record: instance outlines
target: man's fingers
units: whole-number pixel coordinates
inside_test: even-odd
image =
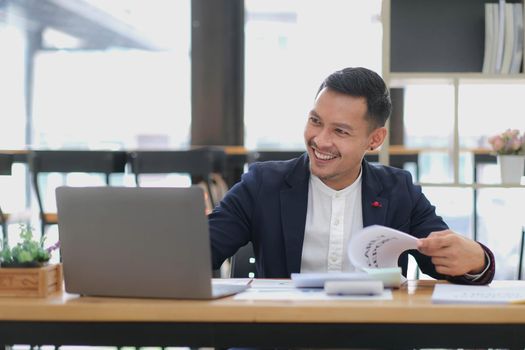
[[[420,239],[418,242],[418,250],[426,255],[433,256],[439,253],[440,250],[447,248],[450,244],[446,236],[442,235],[434,235],[432,236],[430,235],[426,238]]]
[[[449,230],[430,233],[428,237],[418,240],[417,245],[418,251],[430,257],[432,262],[438,273],[453,276],[458,276],[469,272],[473,274],[481,272],[485,265],[485,257],[484,252],[480,245],[474,241],[465,238]]]
[[[433,264],[437,266],[441,266],[450,267],[448,263],[448,259],[444,257],[432,257],[431,260]]]
[[[444,230],[440,231],[435,231],[430,233],[428,237],[440,237],[445,236],[450,234],[450,230]]]
[[[464,266],[457,257],[457,253],[454,249],[450,248],[444,248],[439,252],[443,255],[439,256],[432,256],[431,260],[436,269],[437,272],[448,275],[455,276],[462,275],[467,271]]]

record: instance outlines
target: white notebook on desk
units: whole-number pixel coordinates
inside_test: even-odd
[[[436,304],[505,304],[525,300],[525,286],[472,286],[443,284],[436,284],[432,296],[432,302]]]

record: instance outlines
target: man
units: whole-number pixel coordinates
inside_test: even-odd
[[[387,131],[384,125],[391,112],[391,104],[388,89],[379,75],[365,68],[347,68],[330,75],[321,85],[306,124],[304,135],[307,152],[303,156],[289,161],[256,163],[226,195],[209,217],[213,264],[216,269],[240,247],[251,241],[254,248],[259,278],[286,278],[296,272],[329,272],[354,270],[347,256],[346,248],[349,237],[364,227],[377,224],[400,230],[418,238],[418,250],[411,251],[423,272],[437,279],[447,279],[456,283],[487,284],[492,280],[495,271],[494,258],[489,249],[450,230],[418,187],[414,185],[409,172],[389,167],[371,165],[363,159],[366,152],[378,148],[384,141]],[[407,255],[403,254],[399,262],[406,276]]]

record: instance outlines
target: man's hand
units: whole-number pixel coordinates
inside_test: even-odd
[[[476,242],[466,238],[449,230],[433,232],[427,237],[418,240],[418,249],[421,253],[431,257],[432,262],[435,266],[437,272],[451,276],[460,276],[466,273],[475,274],[482,272],[485,267],[485,254],[483,248]]]

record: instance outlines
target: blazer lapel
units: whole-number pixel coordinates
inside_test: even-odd
[[[388,208],[388,198],[380,196],[383,188],[381,183],[377,178],[371,166],[365,161],[362,162],[362,200],[363,226],[365,227],[373,225],[385,225],[386,219],[386,215]]]
[[[300,268],[306,218],[308,197],[309,163],[306,153],[299,159],[296,165],[285,178],[286,186],[280,191],[282,232],[283,232],[286,256],[288,274],[300,272]]]

